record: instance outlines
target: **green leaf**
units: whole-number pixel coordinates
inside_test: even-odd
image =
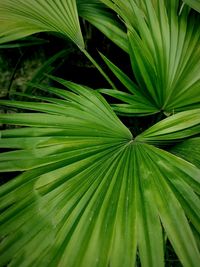
[[[139,95],[141,96],[138,86],[120,69],[105,56],[101,53],[100,54],[101,56],[104,61],[110,69],[119,80],[127,89],[129,92],[134,94]]]
[[[111,105],[113,109],[117,114],[124,115],[144,116],[145,115],[154,114],[158,112],[158,110],[153,106],[145,99],[141,97],[136,95],[132,95],[127,93],[115,90],[107,89],[99,89],[98,91],[102,93],[110,96],[122,101],[123,102],[128,103],[126,104],[111,104]]]
[[[186,140],[182,142],[177,144],[171,148],[170,149],[169,151],[174,154],[188,161],[189,161],[195,165],[199,168],[200,168],[200,137],[195,137]]]
[[[184,0],[184,2],[199,12],[200,12],[200,4],[199,0]]]
[[[133,72],[142,94],[159,110],[163,110],[167,113],[171,113],[198,108],[200,97],[200,60],[199,55],[200,39],[199,24],[200,18],[199,13],[191,12],[185,4],[180,13],[178,1],[152,0],[137,1],[135,0],[128,1],[110,0],[103,0],[104,3],[121,17],[127,29],[127,33],[129,48],[129,54]],[[198,5],[196,0],[194,3]]]
[[[27,127],[5,130],[1,131],[0,147],[10,149],[0,154],[0,171],[21,171],[23,172],[0,187],[0,205],[1,213],[0,234],[1,238],[0,249],[0,258],[1,266],[9,265],[14,266],[61,266],[78,267],[92,266],[129,267],[135,265],[138,255],[142,266],[164,266],[164,253],[165,243],[162,235],[166,234],[183,266],[197,266],[200,260],[195,231],[200,234],[200,195],[200,169],[185,160],[168,152],[143,143],[139,138],[133,139],[131,132],[122,123],[102,96],[97,91],[57,78],[51,77],[55,80],[71,90],[51,88],[51,92],[59,97],[65,98],[62,103],[56,103],[59,98],[52,98],[52,104],[37,102],[1,101],[1,105],[31,110],[41,109],[39,112],[0,114],[0,122],[23,125]],[[175,134],[178,129],[182,130],[184,135],[187,128],[195,126],[198,121],[197,110],[177,114],[170,117],[154,126],[154,131],[149,131],[156,136],[156,132],[160,135],[164,130],[169,136]],[[41,86],[41,88],[48,90],[48,86]],[[184,123],[182,117],[186,118]]]
[[[138,243],[141,262],[142,266],[164,266],[163,240],[162,234],[162,230],[157,208],[155,204],[154,195],[152,188],[153,184],[151,179],[149,179],[149,174],[145,165],[145,157],[143,158],[144,155],[142,155],[142,147],[136,146],[134,150],[135,155],[134,158],[134,175],[137,182],[136,197],[137,207],[137,211]],[[156,231],[156,236],[154,235]]]
[[[185,171],[185,168],[181,170],[176,171],[174,175],[172,174],[172,170],[169,170],[165,161],[161,160],[163,155],[167,160],[168,155],[162,152],[159,153],[155,148],[150,148],[151,152],[149,154],[150,158],[146,157],[146,163],[148,167],[148,173],[150,178],[153,172],[154,186],[154,195],[157,205],[162,223],[167,234],[177,254],[182,262],[183,266],[196,266],[197,264],[192,256],[192,253],[199,254],[195,241],[194,237],[192,237],[192,232],[190,228],[189,224],[183,211],[180,205],[184,206],[184,201],[178,201],[180,191],[182,198],[184,195],[180,185],[182,181],[178,173]],[[190,239],[196,250],[191,250],[190,244],[186,244],[188,239]],[[173,188],[175,181],[174,182],[175,177],[177,180],[177,184],[175,194]],[[199,209],[199,206],[195,205],[194,209]],[[197,196],[195,200],[199,202],[199,198]],[[155,165],[156,159],[160,161]],[[149,159],[154,157],[154,162]],[[160,170],[155,167],[160,165]],[[157,158],[154,152],[159,155]],[[199,229],[199,220],[197,220]],[[182,235],[182,231],[184,231],[184,235]],[[182,242],[183,246],[180,245]],[[196,216],[199,212],[198,210]]]
[[[76,2],[75,0],[69,0],[67,1],[59,0],[55,2],[38,0],[40,1],[24,0],[9,0],[7,1],[1,1],[0,6],[0,42],[3,43],[10,41],[16,40],[38,32],[45,32],[47,31],[59,33],[69,38],[76,44],[81,48],[84,48],[84,44],[82,35],[79,23]]]
[[[7,49],[9,48],[24,47],[36,45],[40,45],[46,43],[48,43],[48,41],[40,38],[35,37],[31,37],[27,36],[29,37],[24,38],[17,42],[16,41],[5,44],[0,44],[0,48],[2,49],[3,48]]]
[[[125,87],[129,92],[133,94],[133,95],[125,93],[121,91],[112,90],[106,89],[99,89],[100,92],[111,96],[124,102],[129,104],[130,105],[122,104],[116,104],[112,105],[113,109],[119,114],[121,115],[126,114],[130,115],[143,116],[147,114],[153,114],[159,111],[155,106],[155,105],[150,102],[152,101],[148,99],[138,87],[124,72],[115,65],[107,58],[102,54],[100,53],[101,56],[107,65],[113,73]]]
[[[126,35],[125,31],[122,26],[119,22],[117,17],[110,12],[110,10],[103,5],[99,0],[77,0],[78,14],[84,19],[88,21],[98,29],[106,36],[117,45],[126,52],[128,52],[127,36]]]
[[[44,74],[52,74],[53,70],[54,71],[62,64],[58,64],[58,63],[63,57],[67,58],[70,52],[71,52],[70,49],[65,49],[58,52],[46,60],[42,65],[36,72],[31,80],[31,83],[41,83],[45,77]],[[28,87],[25,91],[27,93],[31,92],[32,88]],[[55,68],[53,64],[56,62],[57,63]]]
[[[171,143],[176,142],[190,136],[192,136],[200,133],[200,109],[194,109],[194,110],[182,112],[179,113],[171,116],[159,122],[148,129],[141,134],[137,136],[137,140],[140,141],[150,143],[159,144],[163,144],[173,142]]]

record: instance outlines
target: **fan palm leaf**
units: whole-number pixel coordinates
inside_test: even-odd
[[[119,22],[115,14],[114,16],[110,11],[101,1],[97,0],[77,0],[77,6],[79,15],[100,30],[106,36],[112,41],[117,44],[120,48],[127,52],[128,52],[128,48],[127,37],[125,30]]]
[[[0,122],[10,124],[24,126],[20,128],[10,129],[1,131],[0,147],[10,150],[1,154],[0,159],[0,172],[11,171],[22,172],[10,181],[2,185],[0,191],[0,206],[2,213],[0,231],[2,239],[0,246],[0,267],[8,263],[12,266],[67,266],[75,267],[94,266],[128,267],[133,266],[137,259],[138,251],[142,266],[164,266],[164,255],[165,239],[163,233],[163,229],[184,267],[199,266],[200,256],[192,226],[200,233],[200,202],[199,195],[200,191],[199,168],[183,159],[150,144],[153,136],[154,144],[159,145],[162,140],[170,141],[182,130],[183,134],[181,140],[196,133],[196,126],[199,121],[198,111],[174,115],[167,119],[162,121],[134,139],[128,128],[120,121],[106,101],[99,93],[88,88],[57,78],[52,78],[71,90],[42,86],[38,89],[50,91],[56,97],[46,97],[46,101],[40,102],[0,101],[1,105],[33,111],[28,113],[0,114]],[[184,118],[188,116],[188,120],[184,124]]]
[[[79,23],[76,2],[75,0],[59,0],[53,1],[49,0],[45,1],[19,0],[10,0],[6,1],[1,1],[0,4],[0,43],[11,41],[36,33],[49,31],[59,33],[69,38],[81,48],[84,48],[84,43]]]
[[[138,85],[133,85],[132,93],[137,94],[133,97],[126,96],[126,99],[130,98],[129,103],[113,105],[114,110],[120,114],[139,115],[153,114],[160,111],[168,115],[172,113],[197,108],[199,104],[200,86],[200,80],[199,39],[200,39],[199,24],[200,14],[190,13],[188,8],[185,5],[180,13],[179,10],[179,1],[152,1],[142,1],[130,0],[125,2],[119,1],[104,0],[100,1],[95,0],[85,1],[79,0],[77,3],[80,15],[97,27],[105,34],[122,48],[129,53],[134,75]],[[43,2],[37,1],[5,1],[0,4],[1,24],[1,42],[12,40],[40,31],[51,31],[63,34],[73,40],[98,69],[112,87],[116,89],[114,84],[95,61],[87,52],[84,48],[84,44],[79,24],[76,4],[75,0],[72,1],[60,0],[53,3],[50,1]],[[124,31],[113,15],[109,13],[108,7],[113,9],[122,19],[127,30],[127,35]],[[121,70],[121,75],[117,77],[123,83],[126,79],[126,86],[129,82],[128,91],[130,88],[130,78],[125,77]],[[111,69],[116,74],[117,67],[104,56],[106,63]],[[118,98],[120,94],[112,92],[112,96]],[[117,70],[119,75],[120,69]]]
[[[200,12],[200,1],[198,0],[184,0],[184,2],[199,12]]]
[[[166,119],[159,122],[148,129],[141,134],[137,136],[137,140],[153,143],[155,139],[155,144],[168,142],[179,142],[183,139],[192,135],[196,135],[199,134],[200,130],[200,109],[195,109],[193,110],[192,110],[181,112],[173,116],[166,118]]]
[[[200,100],[200,71],[199,73],[200,66],[199,53],[200,49],[199,42],[200,38],[199,23],[200,17],[198,13],[191,13],[185,5],[180,13],[179,10],[179,1],[159,1],[147,0],[141,1],[131,0],[122,2],[117,0],[112,1],[108,0],[101,0],[106,4],[121,16],[127,28],[128,41],[129,45],[129,53],[133,71],[140,89],[139,89],[144,98],[151,101],[150,110],[153,105],[156,110],[163,111],[168,114],[198,107]],[[107,58],[107,65],[115,72],[113,64],[109,63]],[[120,113],[120,106],[116,106],[118,107]]]
[[[40,84],[35,85],[40,91],[50,93],[50,96],[25,95],[30,101],[13,101],[1,100],[0,105],[14,109],[14,113],[0,114],[0,122],[21,127],[0,131],[0,147],[5,151],[0,154],[0,173],[13,172],[15,177],[0,187],[0,266],[41,267],[47,266],[74,267],[128,267],[136,265],[162,267],[165,263],[166,238],[170,242],[182,265],[188,267],[198,267],[200,260],[199,244],[200,228],[200,192],[199,145],[200,119],[199,100],[200,76],[199,45],[200,33],[198,27],[200,15],[185,6],[179,11],[180,1],[136,0],[123,1],[115,0],[76,0],[37,1],[9,0],[0,2],[1,43],[14,40],[41,31],[47,31],[59,33],[71,39],[97,67],[114,89],[100,89],[99,91],[126,103],[109,105],[99,92],[86,87],[51,76],[63,89]],[[104,61],[128,92],[118,91],[112,82],[85,49],[79,24],[77,10],[80,15],[98,28],[129,54],[136,83],[118,67],[102,54]],[[137,135],[133,128],[133,133],[120,121],[114,111],[123,114],[142,116],[162,112],[169,116]],[[109,10],[113,9],[123,22],[127,30],[127,35],[119,22]],[[23,111],[16,113],[16,108]]]
[[[174,153],[174,154],[187,160],[191,162],[199,168],[200,168],[200,148],[199,150],[200,144],[200,137],[192,137],[194,138],[190,138],[180,143],[179,143],[171,148],[170,147],[170,152]]]
[[[39,32],[53,32],[69,38],[73,41],[100,72],[112,87],[115,88],[115,86],[108,76],[104,72],[101,68],[85,49],[84,42],[79,22],[76,0],[59,0],[53,1],[49,0],[45,1],[41,0],[37,1],[27,0],[9,0],[7,1],[0,2],[0,43],[3,43],[15,40]],[[97,11],[93,5],[97,1],[92,1],[89,5],[79,0],[79,9],[83,16],[88,18],[91,16],[91,9],[95,14]],[[113,33],[122,39],[123,33],[116,25]],[[114,21],[111,17],[105,25],[107,25]],[[105,31],[105,27],[100,27],[104,33]],[[84,11],[88,7],[88,13]],[[106,31],[108,35],[113,35],[107,31]],[[105,19],[105,13],[104,15],[104,21]],[[86,14],[90,15],[87,17]],[[102,16],[100,16],[101,20]]]

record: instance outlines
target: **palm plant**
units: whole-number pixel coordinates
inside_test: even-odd
[[[0,172],[20,172],[15,178],[2,185],[0,191],[1,223],[0,266],[69,266],[129,267],[136,266],[165,266],[165,253],[168,239],[183,266],[198,266],[200,261],[199,245],[200,223],[200,136],[200,97],[200,47],[199,14],[180,1],[136,0],[123,1],[117,0],[77,0],[42,1],[8,0],[0,4],[1,24],[0,28],[1,36],[0,43],[11,41],[41,31],[53,31],[71,39],[95,65],[111,85],[112,89],[102,88],[97,90],[52,76],[48,77],[58,83],[58,87],[41,84],[34,84],[37,90],[51,94],[44,96],[25,95],[38,101],[19,101],[1,100],[0,105],[22,109],[24,112],[0,115],[0,123],[23,126],[1,131],[0,147],[8,150],[0,155]],[[133,74],[131,78],[105,56],[101,54],[103,60],[127,91],[119,90],[104,71],[86,50],[78,19],[78,13],[109,37],[129,55]],[[139,134],[129,129],[122,123],[117,115],[142,117],[151,115],[160,120]],[[122,102],[109,104],[101,94],[106,94]],[[199,10],[199,1],[184,1]]]

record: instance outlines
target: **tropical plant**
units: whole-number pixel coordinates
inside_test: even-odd
[[[114,0],[55,0],[9,0],[0,2],[0,23],[1,43],[15,40],[37,32],[50,31],[70,38],[101,72],[112,88],[101,88],[97,90],[52,76],[47,76],[54,81],[54,86],[45,84],[30,84],[44,94],[26,94],[26,101],[12,100],[1,100],[0,105],[20,109],[24,112],[0,114],[0,123],[22,126],[1,131],[0,147],[6,150],[0,156],[0,172],[19,172],[16,177],[1,186],[0,193],[1,223],[0,266],[12,266],[111,267],[150,266],[161,267],[166,265],[166,251],[169,241],[183,266],[199,266],[200,258],[199,246],[200,242],[200,121],[200,47],[199,14],[181,1],[150,0],[130,0],[126,1]],[[84,39],[78,19],[78,14],[99,29],[129,55],[132,68],[131,78],[105,56],[101,54],[102,59],[119,81],[123,90],[118,88],[85,48]],[[134,122],[144,118],[146,124],[149,120],[153,124],[136,131]],[[117,115],[131,117],[133,121],[131,130],[125,126]],[[199,5],[198,1],[184,1],[198,10]],[[114,99],[110,105],[102,94],[108,95]]]

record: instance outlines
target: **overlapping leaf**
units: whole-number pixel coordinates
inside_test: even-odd
[[[200,12],[200,1],[198,0],[184,0],[184,2],[199,12]]]
[[[181,112],[177,114],[173,115],[166,119],[159,122],[148,129],[141,134],[137,136],[137,140],[146,142],[150,143],[161,144],[181,142],[179,141],[181,140],[191,136],[196,135],[200,133],[200,109],[195,109],[189,111]]]
[[[170,148],[170,152],[191,162],[199,168],[200,168],[200,137],[192,137],[194,138],[190,138],[182,142],[177,144],[174,146]]]
[[[199,47],[200,33],[199,29],[200,17],[198,13],[191,13],[186,5],[185,5],[180,13],[178,0],[162,1],[145,0],[143,1],[132,0],[128,1],[108,0],[102,0],[105,4],[116,12],[123,20],[127,28],[128,33],[129,53],[132,65],[133,71],[139,85],[140,91],[146,98],[151,100],[151,105],[154,105],[155,109],[162,110],[168,113],[172,113],[197,108],[200,101],[200,72]]]
[[[116,12],[125,23],[128,30],[128,38],[114,18],[100,2],[95,0],[86,1],[78,0],[79,11],[82,16],[96,26],[123,49],[129,52],[138,86],[124,73],[103,55],[103,59],[129,93],[105,89],[99,91],[127,103],[113,105],[114,110],[121,114],[133,114],[141,116],[161,111],[168,115],[187,109],[192,110],[173,115],[149,128],[134,139],[131,133],[120,121],[102,96],[89,88],[59,79],[53,78],[71,91],[42,85],[38,85],[38,89],[52,93],[58,97],[36,96],[26,95],[37,102],[1,101],[1,105],[29,111],[17,113],[0,114],[0,122],[24,127],[1,131],[0,147],[5,150],[0,156],[0,172],[17,171],[22,173],[0,188],[0,208],[2,213],[0,231],[0,266],[26,266],[113,267],[129,267],[135,265],[138,255],[142,266],[164,266],[165,232],[183,266],[199,266],[200,256],[196,237],[200,234],[200,202],[199,137],[187,139],[200,133],[199,87],[199,42],[200,34],[198,28],[199,16],[191,13],[185,6],[178,16],[179,1],[146,1],[132,0],[128,1],[106,0],[101,1]],[[96,64],[89,54],[85,51],[77,16],[75,1],[22,1],[8,1],[0,3],[2,42],[15,39],[40,31],[57,31],[71,38],[91,60]],[[170,150],[173,154],[151,145],[164,145],[169,144],[173,145]],[[173,144],[179,140],[178,146]],[[103,24],[98,24],[103,18]]]
[[[119,68],[106,57],[105,56],[101,54],[102,57],[105,62],[109,68],[127,90],[130,93],[128,93],[118,90],[100,89],[99,91],[104,94],[111,96],[116,99],[120,100],[125,103],[115,104],[111,105],[115,111],[119,114],[124,115],[128,115],[143,116],[156,113],[159,112],[159,108],[156,107],[155,104],[152,104],[151,98],[150,98],[142,92],[136,83],[135,83]]]
[[[138,252],[142,266],[164,266],[164,244],[163,227],[183,266],[198,266],[200,259],[198,248],[190,224],[200,233],[200,202],[198,194],[200,194],[199,169],[185,160],[133,138],[131,133],[120,121],[102,96],[86,87],[82,87],[73,83],[55,78],[72,92],[52,87],[40,86],[40,90],[47,90],[58,97],[43,97],[44,102],[1,101],[1,105],[35,111],[26,113],[0,114],[0,123],[17,124],[25,127],[1,131],[0,147],[10,150],[0,155],[0,171],[23,171],[18,176],[2,186],[0,190],[0,207],[2,211],[0,229],[1,240],[0,249],[0,267],[8,263],[12,266],[53,266],[61,266],[78,267],[93,266],[128,267],[133,266]],[[168,127],[176,121],[180,125],[181,118],[170,117],[171,121],[161,122]],[[161,131],[162,125],[157,125],[157,132]],[[182,129],[189,126],[181,125]]]
[[[119,22],[116,15],[113,15],[110,11],[101,1],[97,0],[77,0],[77,2],[78,12],[81,17],[88,21],[97,28],[105,35],[116,44],[125,51],[128,52],[128,48],[127,37],[126,33],[122,26]]]
[[[33,34],[39,32],[44,32],[48,31],[62,34],[68,37],[82,49],[84,45],[82,34],[80,28],[78,17],[76,2],[75,0],[58,0],[54,1],[48,0],[43,1],[43,0],[36,1],[30,0],[9,0],[5,1],[0,1],[0,43],[11,41]]]
[[[139,85],[137,90],[141,93],[140,100],[137,95],[134,103],[130,104],[115,105],[114,108],[118,113],[123,114],[145,115],[154,113],[158,111],[163,111],[169,114],[198,107],[200,91],[200,78],[199,70],[200,66],[199,53],[199,44],[200,36],[199,27],[200,15],[191,13],[185,5],[180,13],[179,7],[179,1],[164,1],[141,1],[131,0],[126,2],[115,0],[116,1],[106,0],[99,1],[95,0],[87,1],[78,0],[77,5],[81,16],[86,19],[98,28],[124,50],[129,53],[133,71]],[[1,42],[13,40],[41,31],[51,31],[60,33],[66,35],[77,44],[86,55],[97,67],[113,88],[115,87],[110,79],[92,58],[84,49],[84,44],[79,24],[76,4],[76,0],[60,0],[55,2],[49,1],[9,1],[0,2],[1,26],[0,25],[1,36]],[[127,28],[128,33],[127,36],[116,18],[105,8],[105,4],[109,8],[113,9],[121,18]],[[145,103],[146,108],[140,104]]]

